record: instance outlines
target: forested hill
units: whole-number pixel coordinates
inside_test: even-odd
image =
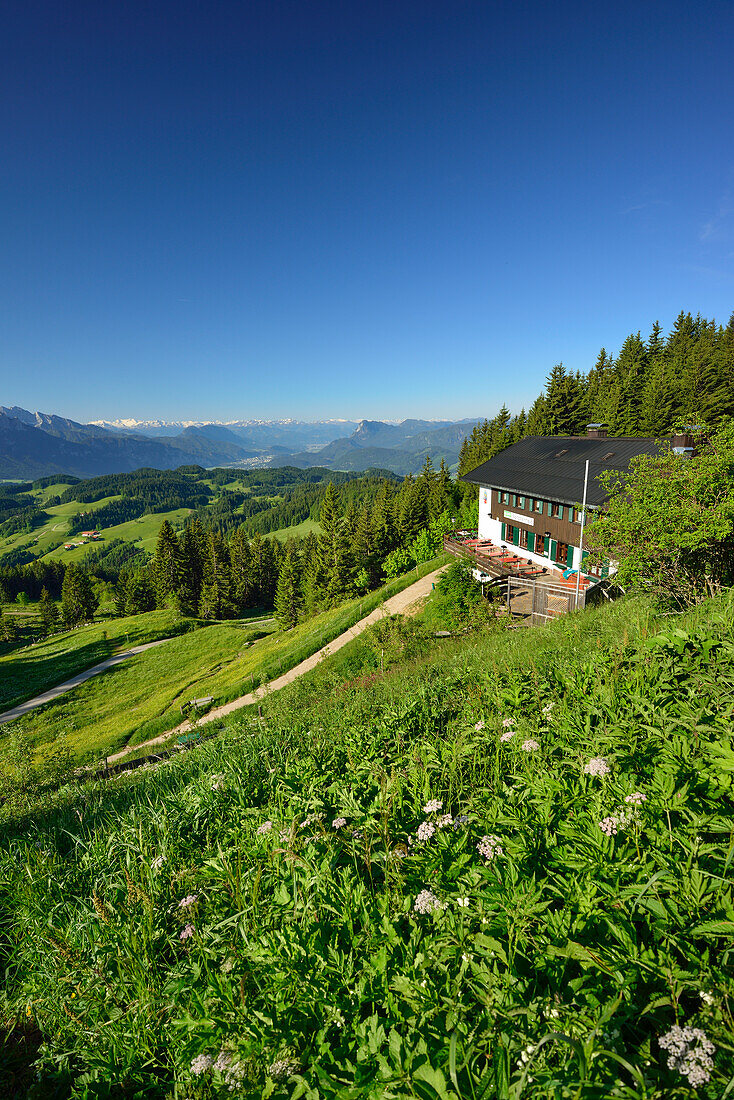
[[[667,434],[678,420],[713,424],[723,416],[734,415],[734,312],[725,327],[701,317],[681,312],[667,338],[656,321],[646,340],[639,332],[628,335],[616,359],[602,347],[596,362],[587,374],[567,372],[561,363],[553,368],[545,388],[530,408],[513,419],[505,406],[492,420],[485,420],[467,437],[460,453],[459,473],[466,472],[525,435],[583,435],[589,422],[606,422],[611,435],[654,436]]]

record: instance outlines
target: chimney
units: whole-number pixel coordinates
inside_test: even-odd
[[[685,458],[692,458],[695,454],[695,442],[693,433],[698,430],[696,427],[685,425],[678,428],[673,436],[671,444],[673,453]]]
[[[603,439],[607,437],[608,433],[608,425],[602,423],[598,424],[587,424],[587,437],[591,439]]]

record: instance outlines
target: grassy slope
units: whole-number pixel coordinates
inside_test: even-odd
[[[176,612],[163,610],[92,624],[55,635],[44,641],[0,657],[0,710],[5,710],[39,693],[104,660],[120,650],[179,633],[182,627],[181,617]]]
[[[281,674],[319,649],[371,611],[383,599],[408,586],[417,578],[415,570],[362,599],[354,600],[311,619],[285,634],[277,633],[245,648],[247,637],[241,629],[248,623],[231,624],[222,623],[139,655],[89,681],[18,722],[37,744],[46,744],[65,734],[76,757],[105,754],[128,743],[135,744],[175,726],[181,719],[180,702],[213,694],[217,703],[228,701]],[[4,658],[8,675],[23,683],[23,668],[13,669],[13,656]],[[27,660],[35,668],[41,664],[36,646]],[[417,574],[422,576],[444,558],[423,565]],[[77,649],[80,644],[73,631],[70,640]],[[116,621],[133,623],[144,615]],[[96,663],[92,659],[72,671]],[[93,627],[95,635],[99,646],[99,628]],[[65,644],[59,643],[59,656]]]
[[[319,522],[309,518],[289,527],[278,529],[272,532],[268,533],[268,537],[274,537],[283,542],[292,537],[300,538],[312,533],[320,534],[322,529]]]
[[[160,526],[167,518],[174,528],[180,527],[185,517],[191,514],[191,509],[181,508],[147,515],[103,529],[104,540],[77,547],[70,551],[65,551],[62,546],[45,555],[46,559],[60,558],[65,561],[80,561],[92,548],[102,546],[116,538],[132,543],[149,552],[153,553]],[[79,536],[72,536],[72,541],[76,541]]]
[[[61,505],[57,505],[44,509],[49,515],[49,520],[31,532],[20,532],[0,540],[0,557],[11,550],[21,547],[29,550],[38,556],[43,556],[49,545],[55,542],[64,542],[67,538],[69,518],[82,509],[93,512],[108,503],[119,498],[111,496],[89,504],[82,505],[75,501]],[[53,556],[63,555],[63,548]],[[46,500],[45,491],[42,495]]]
[[[77,759],[96,758],[124,745],[132,738],[143,739],[181,722],[180,704],[191,698],[206,696],[218,687],[242,683],[248,667],[256,663],[255,649],[245,649],[248,636],[245,623],[217,623],[173,639],[163,645],[140,654],[84,683],[71,692],[14,724],[30,734],[36,744],[47,744],[63,736]]]
[[[268,1083],[267,1065],[290,1057],[303,1075],[302,1096],[444,1100],[469,1097],[683,1100],[693,1093],[678,1071],[669,1069],[658,1041],[674,1022],[703,1028],[716,1045],[711,1083],[695,1093],[706,1100],[722,1098],[732,1074],[732,1023],[725,1000],[732,995],[731,776],[717,746],[729,744],[734,706],[734,606],[719,600],[686,619],[656,624],[644,604],[619,604],[534,630],[451,643],[374,685],[339,690],[326,667],[266,702],[267,721],[233,720],[228,734],[151,773],[134,775],[118,785],[65,790],[0,851],[0,904],[8,934],[4,1017],[36,1026],[48,1045],[39,1073],[41,1090],[65,1086],[80,1099],[79,1066],[100,1082],[123,1081],[128,1092],[164,1100],[174,1087],[189,1097],[230,1095],[218,1075],[191,1078],[191,1059],[229,1049],[242,1061],[245,1097],[292,1095],[295,1084]],[[430,797],[465,819],[417,844],[416,833]],[[647,795],[636,817],[609,839],[598,827],[635,790]],[[428,888],[443,904],[435,913],[416,913],[414,900]],[[603,756],[612,768],[607,779],[585,776],[583,764]],[[483,835],[498,838],[494,858],[485,863],[476,847]],[[24,1076],[22,1057],[6,1069],[6,1092]],[[519,731],[506,747],[498,741],[508,717]],[[541,747],[525,754],[519,744],[530,737]],[[662,627],[666,635],[651,644],[646,635]]]

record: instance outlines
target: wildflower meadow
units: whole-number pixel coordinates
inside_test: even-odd
[[[510,1098],[723,1099],[734,1094],[733,820],[734,603],[721,598],[678,620],[662,619],[599,650],[590,635],[538,633],[540,658],[501,663],[476,641],[431,653],[395,674],[342,692],[324,680],[265,701],[262,717],[242,715],[213,740],[140,776],[61,789],[23,818],[7,822],[0,847],[0,1014],[5,1036],[0,1096],[99,1098],[419,1098],[431,1100]]]

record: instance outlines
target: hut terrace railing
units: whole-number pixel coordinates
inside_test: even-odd
[[[549,621],[559,615],[585,606],[587,592],[595,583],[590,578],[582,577],[577,602],[575,574],[564,580],[561,571],[540,565],[515,553],[509,548],[496,546],[488,540],[480,540],[471,532],[454,532],[444,537],[444,550],[458,557],[469,559],[477,568],[497,582],[496,587],[502,589],[508,609],[513,614],[522,616],[528,624],[535,625]]]

